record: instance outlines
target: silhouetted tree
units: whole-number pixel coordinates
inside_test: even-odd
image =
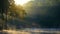
[[[7,15],[7,11],[9,7],[9,1],[7,0],[0,0],[0,15],[1,13],[0,18],[1,16],[0,20],[2,18],[3,21],[7,21],[5,20],[4,19],[4,15],[3,14]],[[3,29],[3,25],[7,24],[5,23],[1,22],[3,23],[1,27],[1,23],[0,26],[0,28]],[[7,17],[6,16],[6,18],[7,18]]]

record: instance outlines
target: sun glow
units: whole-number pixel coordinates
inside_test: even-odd
[[[14,0],[16,5],[23,5],[29,2],[30,1],[32,0]]]

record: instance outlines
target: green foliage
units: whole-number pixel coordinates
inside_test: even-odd
[[[9,21],[11,19],[12,20],[14,18],[15,19],[15,18],[20,18],[21,16],[20,16],[21,14],[20,13],[22,12],[22,15],[24,15],[25,10],[23,8],[22,6],[19,5],[18,7],[17,5],[16,6],[14,0],[10,0],[8,1],[8,0],[0,0],[0,3],[1,5],[0,5],[0,26],[2,25],[2,26],[4,25],[7,24],[7,21]],[[1,19],[3,16],[4,20]],[[9,23],[9,22],[8,22]],[[3,25],[2,24],[3,24]]]

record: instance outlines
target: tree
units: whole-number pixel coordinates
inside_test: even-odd
[[[3,27],[6,23],[7,24],[6,22],[5,24],[6,20],[4,20],[4,15],[2,14],[5,14],[6,16],[9,5],[9,1],[7,0],[0,0],[0,18],[1,16],[0,21],[1,21],[0,24],[1,22],[0,27],[1,28],[3,29]]]
[[[7,13],[7,9],[9,8],[9,4],[8,0],[0,0],[0,5],[1,3],[0,8],[0,13],[2,13],[0,14]]]
[[[25,9],[20,5],[16,5],[14,1],[15,0],[10,0],[9,3],[10,1],[10,6],[9,6],[7,15],[8,17],[7,16],[8,21],[11,21],[7,23],[8,25],[8,23],[13,24],[16,26],[16,24],[17,24],[21,23],[20,24],[24,22],[21,22],[25,20],[23,20],[26,14]],[[13,23],[13,19],[15,22]],[[18,19],[18,20],[17,21],[17,19]]]

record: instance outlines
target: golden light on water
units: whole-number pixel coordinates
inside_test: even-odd
[[[16,5],[23,5],[29,2],[30,1],[32,0],[14,0]]]

